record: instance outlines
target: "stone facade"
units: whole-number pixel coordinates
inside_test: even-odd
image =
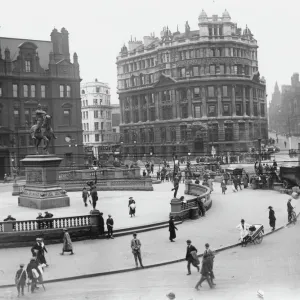
[[[299,126],[300,122],[300,88],[299,75],[298,73],[294,73],[291,78],[291,85],[283,85],[280,92],[278,87],[276,84],[272,100],[269,109],[269,123],[270,129],[274,130],[280,133],[295,135],[300,135],[300,130]]]
[[[99,146],[104,146],[113,143],[112,118],[112,110],[111,101],[110,88],[107,83],[99,82],[96,78],[94,82],[87,82],[81,85],[81,104],[82,120],[83,138],[83,142],[84,146],[88,147],[92,147],[94,156],[97,160],[101,151]]]
[[[258,45],[248,27],[242,31],[231,19],[227,11],[220,17],[214,15],[209,19],[203,10],[199,17],[199,30],[191,31],[187,22],[184,33],[177,32],[173,33],[168,28],[164,28],[159,39],[154,36],[144,37],[144,42],[133,40],[129,42],[128,48],[124,45],[117,59],[118,77],[118,90],[121,114],[120,137],[123,144],[123,154],[128,155],[140,156],[149,155],[150,151],[159,156],[171,156],[174,151],[181,156],[186,156],[189,150],[193,155],[209,155],[214,146],[217,154],[234,151],[247,151],[259,137],[266,139],[268,135],[267,113],[265,80],[261,78],[258,69],[257,51]]]
[[[6,173],[12,174],[11,167],[16,166],[20,167],[20,160],[28,154],[35,154],[32,140],[29,135],[29,130],[35,122],[35,111],[39,102],[43,108],[52,118],[52,126],[57,138],[49,147],[49,151],[65,159],[63,164],[67,166],[74,162],[78,164],[83,164],[83,157],[80,103],[80,81],[78,57],[74,52],[72,63],[70,59],[69,46],[69,33],[64,27],[59,33],[55,28],[51,34],[51,41],[43,41],[0,37],[0,164],[5,167],[0,169],[0,179]],[[65,140],[68,135],[79,147],[69,147]]]

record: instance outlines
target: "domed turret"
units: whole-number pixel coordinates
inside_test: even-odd
[[[199,22],[204,22],[208,20],[206,12],[203,10],[202,10],[198,18]]]
[[[243,32],[243,35],[248,36],[252,36],[252,34],[250,30],[247,26],[246,24],[246,27]]]
[[[231,18],[227,10],[225,8],[225,10],[222,15],[223,21],[231,21]]]

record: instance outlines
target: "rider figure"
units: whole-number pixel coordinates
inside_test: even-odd
[[[35,112],[36,116],[36,121],[39,126],[40,124],[42,128],[43,124],[44,120],[47,115],[47,114],[48,113],[43,110],[42,109],[41,104],[38,104],[37,109]],[[56,139],[57,139],[57,138],[54,133],[52,127],[50,127],[50,130],[53,135],[53,138]],[[32,137],[34,140],[35,138],[35,132],[33,132]],[[36,129],[36,130],[37,131],[39,128]]]
[[[291,205],[291,201],[292,199],[290,198],[287,203],[288,218],[288,222],[290,222],[292,218],[293,206]]]

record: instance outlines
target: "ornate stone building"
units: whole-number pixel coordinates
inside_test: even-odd
[[[52,126],[57,138],[50,146],[49,151],[64,158],[64,166],[83,164],[83,155],[81,121],[80,86],[79,64],[77,54],[73,54],[73,62],[71,62],[69,50],[69,33],[64,27],[59,33],[55,28],[51,34],[51,41],[32,40],[0,37],[0,178],[6,173],[11,173],[12,166],[20,166],[20,160],[28,154],[35,154],[32,140],[29,135],[29,130],[36,120],[35,113],[38,103],[42,104],[42,109],[52,116]]]
[[[282,124],[280,116],[281,108],[281,93],[278,86],[278,83],[276,82],[269,107],[268,113],[269,121],[269,129],[278,132],[282,131]]]
[[[81,106],[82,118],[83,140],[84,146],[88,147],[88,148],[92,147],[94,157],[98,159],[100,149],[99,146],[103,146],[111,144],[113,142],[112,125],[112,112],[110,88],[107,83],[99,82],[96,78],[94,82],[87,82],[81,85]]]
[[[268,133],[265,79],[261,79],[258,71],[257,42],[254,38],[249,28],[243,30],[231,21],[229,13],[225,10],[221,18],[215,15],[209,18],[203,10],[199,17],[199,28],[192,31],[186,21],[184,34],[177,31],[172,33],[168,27],[164,28],[159,39],[153,35],[144,37],[144,42],[133,40],[129,41],[128,48],[124,45],[117,59],[118,83],[118,90],[121,114],[121,137],[123,144],[123,154],[130,155],[144,156],[152,152],[157,156],[170,156],[175,152],[180,156],[186,156],[189,151],[193,156],[212,154],[212,149],[216,149],[216,154],[239,151],[247,151],[259,137],[266,140]]]

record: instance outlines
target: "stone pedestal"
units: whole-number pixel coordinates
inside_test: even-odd
[[[20,206],[33,208],[42,210],[47,209],[70,206],[70,198],[66,194],[66,192],[57,184],[58,176],[58,168],[63,158],[56,157],[55,155],[28,155],[20,162],[25,166],[26,184],[23,193],[18,198],[18,205]]]

